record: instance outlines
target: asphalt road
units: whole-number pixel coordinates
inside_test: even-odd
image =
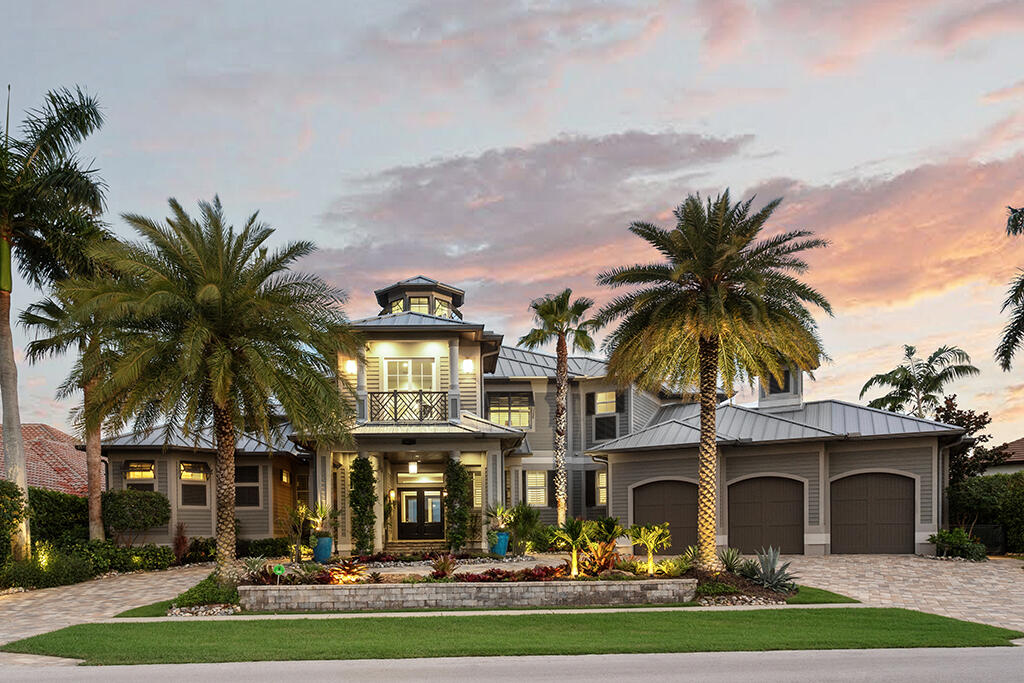
[[[248,683],[292,681],[407,681],[440,680],[504,681],[513,680],[570,682],[604,680],[641,681],[661,680],[728,681],[899,681],[903,683],[957,681],[1024,681],[1024,647],[990,648],[857,650],[668,654],[469,658],[282,662],[92,667],[0,667],[0,679],[6,683],[52,681],[89,681],[165,683],[242,680]]]

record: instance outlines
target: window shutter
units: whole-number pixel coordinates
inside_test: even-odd
[[[548,470],[548,507],[557,507],[555,488],[555,470]]]
[[[527,500],[527,477],[526,470],[522,470],[522,475],[521,501],[526,502]]]
[[[585,473],[585,481],[586,485],[585,504],[588,507],[594,507],[596,504],[596,470],[587,470]]]
[[[589,392],[585,394],[586,408],[586,415],[590,416],[595,414],[595,396],[594,392]]]
[[[621,414],[625,413],[625,402],[626,396],[625,392],[616,392],[616,413]]]

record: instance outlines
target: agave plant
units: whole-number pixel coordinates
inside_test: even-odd
[[[736,573],[743,559],[739,550],[735,548],[721,548],[718,553],[719,560],[724,570],[731,573]]]
[[[700,554],[699,547],[695,545],[689,545],[679,557],[680,562],[687,566],[688,569],[698,565],[699,564]]]
[[[589,542],[588,531],[588,526],[582,519],[567,519],[564,524],[553,531],[555,538],[571,550],[571,577],[577,577],[579,573],[578,566],[578,553],[580,549],[586,547]]]
[[[261,573],[266,566],[266,558],[261,555],[260,556],[248,557],[242,558],[242,563],[245,569],[245,576],[250,579]]]
[[[741,566],[741,571],[745,577],[757,584],[769,589],[782,593],[789,592],[795,589],[794,580],[799,577],[788,571],[790,561],[779,566],[780,554],[780,549],[770,547],[757,552],[757,561],[751,560],[745,561]]]
[[[648,574],[653,575],[655,571],[654,554],[658,550],[671,546],[671,536],[668,523],[663,524],[641,525],[634,525],[628,529],[628,534],[633,544],[643,546],[647,551],[647,564]]]
[[[334,584],[355,583],[365,576],[366,569],[364,565],[360,564],[358,560],[351,558],[341,561],[337,566],[330,568],[330,582]]]

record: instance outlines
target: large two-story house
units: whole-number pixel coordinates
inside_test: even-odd
[[[379,315],[352,322],[366,341],[362,358],[339,358],[339,370],[352,388],[357,417],[351,445],[299,442],[284,432],[272,446],[250,437],[243,438],[235,476],[240,536],[251,538],[283,534],[283,512],[298,499],[330,504],[341,510],[336,541],[341,552],[351,548],[347,487],[351,467],[356,458],[369,459],[377,478],[375,547],[382,549],[436,548],[444,544],[444,469],[447,458],[459,459],[472,474],[477,547],[486,546],[485,509],[524,501],[538,508],[543,522],[555,521],[554,474],[555,357],[502,344],[503,336],[464,318],[465,291],[419,275],[375,291]],[[837,401],[804,402],[802,375],[795,374],[761,391],[757,405],[741,406],[723,402],[719,408],[719,543],[751,551],[771,544],[788,553],[911,552],[927,548],[927,537],[943,523],[943,495],[949,451],[960,443],[962,429]],[[616,516],[625,524],[669,521],[676,551],[695,541],[698,406],[677,396],[657,395],[609,382],[603,360],[575,355],[569,360],[568,454],[568,514],[581,517]],[[172,524],[151,534],[150,540],[167,542],[177,521],[186,521],[189,535],[210,535],[213,528],[212,445],[145,434],[107,439],[103,449],[111,463],[111,487],[148,487],[164,492],[172,501]]]

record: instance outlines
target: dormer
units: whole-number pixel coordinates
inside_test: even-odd
[[[464,301],[464,291],[425,276],[420,275],[400,281],[374,292],[381,309],[380,315],[407,312],[420,313],[445,318],[462,320],[462,315],[460,309]]]
[[[802,392],[803,387],[802,383],[803,373],[799,371],[792,371],[786,368],[780,381],[774,377],[769,377],[767,384],[763,381],[758,382],[758,409],[770,411],[774,409],[787,410],[800,407],[803,401]]]

